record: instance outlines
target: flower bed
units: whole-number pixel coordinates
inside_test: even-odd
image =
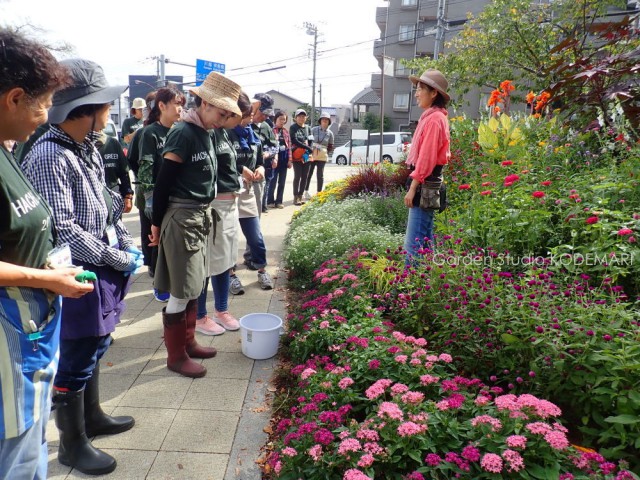
[[[357,294],[365,284],[346,267],[368,256],[360,252],[345,262],[328,261],[316,274],[319,289],[309,292],[296,313],[290,315],[287,351],[295,365],[290,371],[298,380],[293,388],[294,404],[290,409],[290,416],[280,421],[276,429],[280,442],[268,462],[279,479],[343,478],[348,479],[386,478],[392,479],[505,478],[636,478],[597,453],[581,451],[570,445],[566,428],[560,423],[560,409],[552,403],[529,394],[505,394],[502,388],[486,386],[481,380],[461,375],[451,355],[432,350],[425,339],[402,334],[382,318],[381,309],[374,307],[371,300]]]

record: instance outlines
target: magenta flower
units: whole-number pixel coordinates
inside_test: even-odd
[[[633,230],[628,228],[623,228],[619,230],[618,230],[617,234],[621,236],[631,235],[633,232]]]

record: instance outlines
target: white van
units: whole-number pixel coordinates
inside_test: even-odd
[[[347,165],[349,157],[351,144],[353,143],[351,150],[351,162],[363,163],[367,163],[367,144],[369,145],[368,154],[368,163],[373,163],[380,160],[380,133],[371,133],[369,140],[363,139],[354,139],[339,147],[335,148],[332,158],[335,163],[341,165]],[[407,132],[385,132],[383,135],[383,149],[382,160],[393,163],[397,163],[403,160],[408,152],[411,140],[411,133]]]

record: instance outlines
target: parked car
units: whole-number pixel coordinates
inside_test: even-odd
[[[354,139],[339,147],[335,148],[332,159],[336,164],[343,165],[348,164],[349,155],[351,149],[351,162],[364,163],[368,162],[373,163],[380,160],[380,133],[374,133],[369,136],[369,139]],[[385,132],[383,135],[383,147],[382,160],[394,163],[400,162],[404,158],[410,146],[411,138],[411,133],[407,132]],[[367,158],[367,145],[369,146]]]
[[[118,135],[117,128],[115,124],[112,120],[108,120],[107,124],[104,130],[106,134],[115,138],[118,139]]]

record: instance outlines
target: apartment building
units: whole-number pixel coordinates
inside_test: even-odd
[[[461,29],[469,11],[475,15],[480,12],[490,0],[389,0],[386,6],[376,8],[376,22],[381,32],[381,39],[374,43],[373,55],[378,61],[382,73],[372,74],[371,87],[381,98],[385,115],[391,119],[393,131],[413,129],[423,111],[415,104],[414,91],[408,77],[412,72],[401,64],[401,60],[422,57],[433,58],[444,51],[446,42]],[[469,115],[476,116],[480,106],[480,95],[478,91],[469,93],[466,100],[470,103],[463,108]]]
[[[376,21],[381,33],[380,39],[374,42],[373,56],[378,60],[381,73],[372,74],[371,87],[381,100],[381,108],[391,120],[392,126],[391,130],[397,131],[410,130],[414,128],[422,112],[415,102],[414,91],[408,77],[412,72],[401,64],[401,60],[422,57],[432,58],[447,51],[445,44],[461,31],[469,13],[476,15],[482,11],[490,0],[387,0],[387,6],[376,8]],[[464,113],[473,118],[479,116],[486,108],[487,93],[476,89],[466,94],[462,102],[458,102],[459,113]],[[640,1],[627,1],[626,10],[612,8],[606,19],[614,21],[626,14],[637,14]],[[551,0],[535,0],[547,2]]]

